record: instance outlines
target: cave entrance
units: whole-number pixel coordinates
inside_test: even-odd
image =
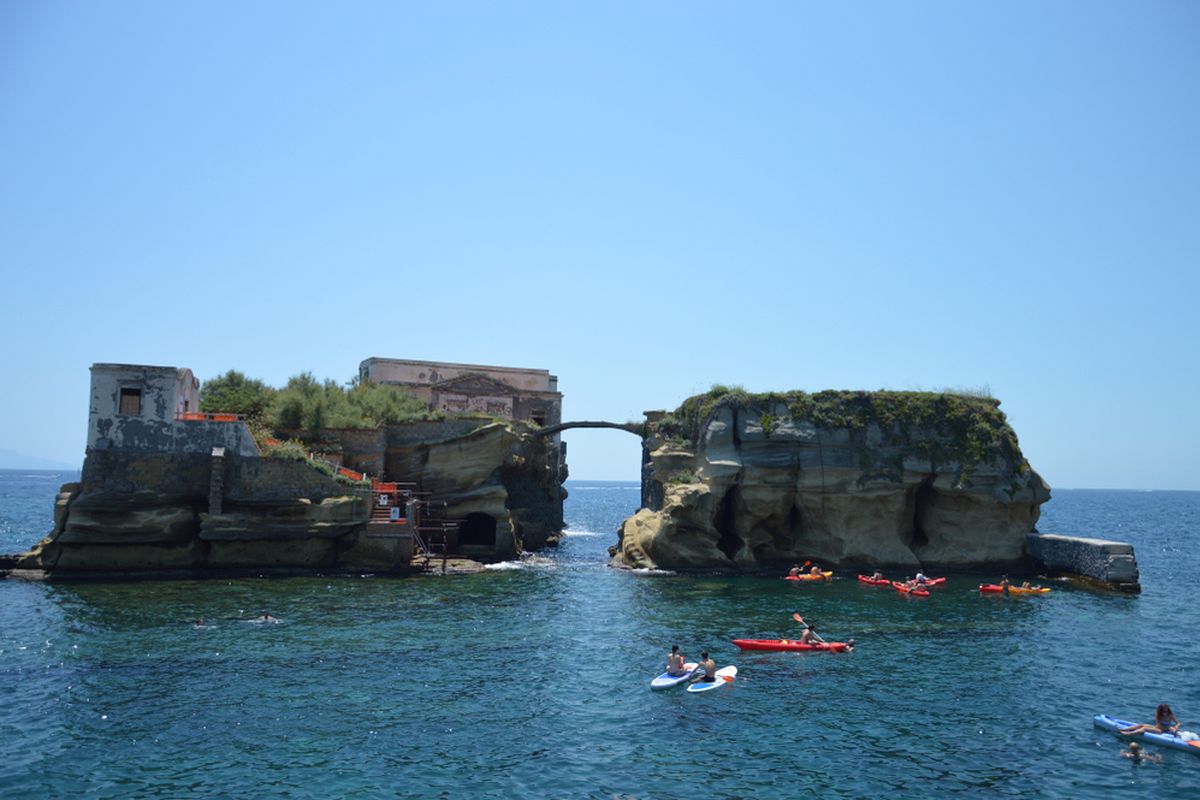
[[[736,519],[735,508],[737,501],[737,490],[735,486],[727,491],[718,506],[714,523],[716,528],[720,535],[717,544],[718,549],[732,561],[744,545],[744,541],[736,532]]]
[[[914,551],[929,544],[929,538],[926,528],[928,511],[933,505],[937,496],[937,491],[933,488],[934,476],[930,475],[918,486],[913,494],[913,509],[912,528],[908,547]]]
[[[494,517],[481,513],[470,513],[463,521],[459,530],[459,546],[485,547],[494,549],[496,545],[496,521]]]

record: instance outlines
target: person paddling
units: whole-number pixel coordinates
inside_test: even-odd
[[[685,673],[684,666],[685,661],[684,656],[680,651],[679,645],[675,644],[668,655],[667,660],[667,667],[666,671],[668,675],[675,677],[681,676]]]
[[[883,573],[877,569],[871,577],[871,580],[876,581],[881,581],[885,579]]]
[[[928,578],[923,572],[923,571],[918,570],[913,580],[918,584],[924,584],[928,582]]]
[[[801,569],[799,565],[794,564],[791,568],[788,573],[788,577],[797,577],[801,575]]]
[[[793,619],[803,625],[805,629],[798,641],[803,644],[824,644],[825,642],[815,631],[815,626],[810,623],[805,621],[798,612],[794,612]]]

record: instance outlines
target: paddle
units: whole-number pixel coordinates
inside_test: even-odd
[[[801,615],[797,612],[793,612],[793,619],[806,627],[806,628],[811,630],[811,626],[805,622]],[[824,639],[814,632],[812,638],[821,643],[826,643]]]

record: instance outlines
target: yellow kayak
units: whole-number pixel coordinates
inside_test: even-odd
[[[1047,587],[1035,587],[1027,589],[1010,585],[1007,592],[1011,595],[1037,595],[1049,593],[1051,589]],[[983,593],[1004,593],[1004,587],[994,584],[985,584],[979,586],[979,591]]]
[[[833,572],[831,571],[824,571],[818,575],[808,574],[808,573],[795,576],[786,576],[786,580],[803,581],[817,581],[828,580],[832,578]]]

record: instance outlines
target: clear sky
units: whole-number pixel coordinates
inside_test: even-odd
[[[85,442],[89,364],[107,361],[189,366],[202,381],[233,367],[277,385],[301,370],[346,381],[368,355],[547,368],[559,376],[566,419],[628,420],[721,382],[770,389],[987,387],[1001,399],[1029,460],[1053,486],[1200,489],[1200,213],[1200,2],[1180,2],[562,3],[47,2],[0,2],[0,448],[78,465]],[[636,479],[638,440],[615,430],[568,433],[573,478]]]

